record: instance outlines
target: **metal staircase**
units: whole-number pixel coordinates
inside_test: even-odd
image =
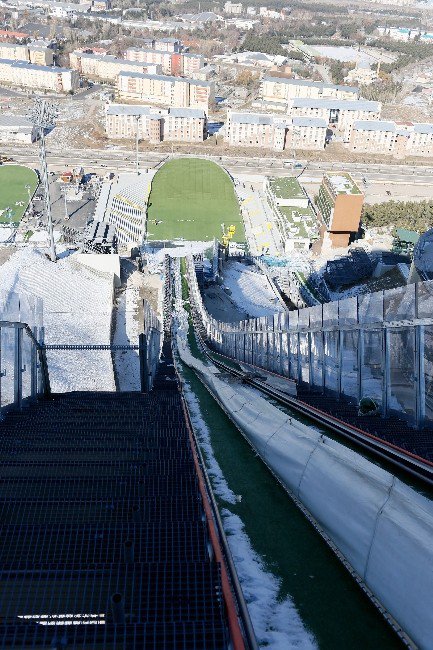
[[[194,439],[182,399],[172,357],[170,341],[167,336],[152,390],[146,393],[94,393],[84,392],[57,394],[30,404],[27,408],[9,412],[0,424],[0,648],[81,648],[216,650],[256,647],[239,612],[239,599],[221,549],[221,536],[210,503]]]

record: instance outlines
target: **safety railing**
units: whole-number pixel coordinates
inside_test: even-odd
[[[9,409],[20,409],[24,403],[35,399],[40,395],[49,394],[50,390],[49,376],[45,351],[43,344],[43,328],[31,327],[25,322],[0,320],[0,417]]]
[[[433,281],[414,284],[398,288],[359,296],[267,317],[257,318],[235,323],[225,323],[213,318],[205,309],[195,275],[192,260],[187,259],[187,271],[191,302],[205,337],[214,350],[246,364],[254,365],[290,378],[312,391],[357,403],[364,397],[373,398],[383,417],[394,413],[415,427],[433,426]]]

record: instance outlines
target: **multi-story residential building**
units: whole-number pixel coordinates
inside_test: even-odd
[[[199,109],[180,108],[162,109],[158,110],[149,106],[119,105],[112,104],[107,107],[105,124],[108,137],[113,138],[135,138],[138,130],[139,139],[149,141],[154,143],[169,140],[185,142],[202,142],[206,136],[206,115],[204,111]]]
[[[343,134],[344,141],[349,142],[353,123],[357,120],[376,120],[380,117],[381,107],[380,102],[359,100],[358,101],[346,100],[324,99],[296,98],[288,102],[288,113],[293,116],[301,116],[325,119],[331,125],[335,125]]]
[[[224,4],[224,13],[234,15],[241,15],[243,11],[242,3],[234,3],[229,0]]]
[[[5,42],[0,42],[0,58],[2,59],[22,61],[29,61],[29,57],[28,48],[26,44],[9,43]]]
[[[138,48],[132,47],[127,49],[124,53],[125,60],[130,61],[161,66],[161,72],[164,74],[172,74],[172,52],[157,50],[153,48]]]
[[[349,71],[347,75],[344,79],[344,81],[350,84],[356,83],[362,85],[369,85],[375,82],[378,78],[378,72],[376,68],[372,70],[370,63],[363,61],[359,61],[355,68]]]
[[[324,176],[319,191],[317,202],[317,206],[328,231],[330,240],[333,247],[348,247],[350,236],[358,232],[360,223],[362,207],[364,199],[363,194],[351,176],[347,173],[331,173]]]
[[[153,74],[158,74],[161,70],[160,65],[142,63],[137,61],[129,61],[117,58],[111,55],[104,55],[88,52],[74,51],[69,56],[71,68],[78,71],[80,75],[87,77],[96,78],[108,81],[117,81],[118,76],[121,71],[139,72]]]
[[[207,114],[209,110],[209,105],[214,96],[214,82],[203,81],[170,76],[146,74],[131,72],[121,72],[118,77],[118,91],[121,98],[137,99],[165,106],[192,108],[198,108],[204,110]]]
[[[340,85],[336,85],[313,81],[274,76],[264,76],[262,83],[262,99],[265,104],[268,102],[274,103],[276,102],[286,106],[288,101],[295,98],[302,98],[319,99],[323,98],[345,100],[356,100],[359,96],[359,89],[355,87]]]
[[[326,141],[327,123],[324,119],[299,117],[292,118],[276,115],[245,112],[236,112],[229,110],[227,115],[226,132],[226,138],[231,146],[247,146],[271,149],[278,151],[282,151],[286,149],[323,149]]]
[[[29,44],[28,46],[29,58],[30,62],[36,65],[51,66],[54,64],[54,59],[53,50],[47,47],[38,46]]]
[[[25,62],[0,59],[0,82],[3,82],[28,88],[52,90],[56,92],[67,92],[76,90],[79,86],[79,76],[77,71],[59,67],[52,67],[37,65]]]
[[[30,120],[22,116],[13,115],[13,116],[0,115],[0,140],[3,142],[12,143],[17,142],[30,144],[36,140],[37,136],[36,128]]]
[[[175,76],[179,75],[190,76],[204,66],[204,58],[202,55],[183,52],[174,52],[157,50],[152,48],[128,48],[124,54],[125,60],[140,62],[148,64],[152,64],[161,65],[161,73]]]
[[[21,44],[0,42],[0,58],[10,60],[22,61],[36,64],[49,66],[53,65],[53,51],[47,47],[38,46],[31,44]]]
[[[349,146],[352,151],[362,153],[368,153],[384,155],[391,155],[397,158],[404,158],[410,156],[418,156],[429,157],[433,156],[433,124],[415,123],[407,122],[403,123],[375,120],[377,121],[354,121]]]
[[[165,38],[154,38],[154,49],[158,50],[170,52],[178,52],[182,51],[183,47],[182,43],[179,39],[173,38],[163,37]]]

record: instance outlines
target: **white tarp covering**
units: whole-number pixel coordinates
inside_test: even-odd
[[[370,589],[420,648],[431,649],[433,634],[433,610],[431,603],[433,588],[433,502],[362,456],[285,414],[249,387],[230,383],[220,378],[216,370],[192,356],[185,337],[178,334],[179,353],[183,361],[193,368],[262,457],[286,486],[298,496]]]

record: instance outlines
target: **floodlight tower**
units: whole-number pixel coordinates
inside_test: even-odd
[[[46,131],[54,127],[56,118],[58,113],[57,107],[52,103],[44,99],[37,97],[31,114],[30,119],[36,127],[39,136],[40,148],[39,152],[41,171],[41,179],[44,191],[45,207],[46,211],[50,244],[50,255],[51,261],[56,262],[56,254],[54,238],[49,187],[49,181],[47,168],[45,142],[45,137]]]

